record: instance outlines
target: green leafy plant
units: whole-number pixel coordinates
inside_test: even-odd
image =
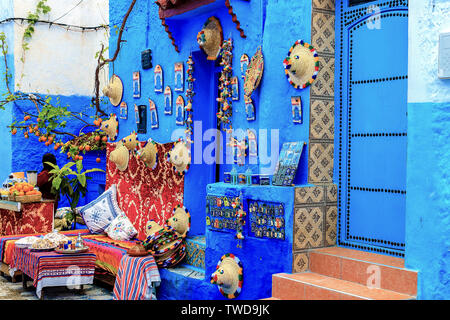
[[[51,176],[52,186],[52,193],[58,196],[65,196],[69,202],[71,210],[64,217],[69,224],[71,224],[76,221],[77,215],[76,207],[78,206],[79,201],[82,196],[85,197],[87,193],[87,182],[92,178],[86,175],[93,172],[104,172],[104,170],[98,169],[96,168],[83,171],[83,165],[81,160],[76,162],[69,162],[60,168],[57,165],[47,162],[53,169],[49,172]],[[76,171],[71,169],[76,165]]]

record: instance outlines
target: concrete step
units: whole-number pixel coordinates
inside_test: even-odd
[[[414,296],[404,294],[384,289],[370,288],[364,285],[311,272],[289,274],[285,273],[275,274],[272,277],[272,298],[284,300],[406,300],[415,299]]]
[[[404,259],[378,254],[338,247],[325,248],[315,249],[309,252],[309,271],[315,273],[329,277],[356,283],[365,286],[373,286],[411,296],[417,296],[417,272],[410,270],[404,268]]]

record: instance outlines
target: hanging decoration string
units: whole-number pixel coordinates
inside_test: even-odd
[[[12,18],[8,18],[0,21],[0,25],[3,24],[15,21],[19,21],[22,23],[26,21],[27,22],[34,22],[44,24],[48,24],[50,28],[52,26],[56,26],[64,28],[68,30],[85,32],[83,31],[97,31],[103,29],[107,30],[109,27],[108,25],[90,26],[85,26],[73,25],[62,23],[58,23],[50,21],[42,20],[36,20],[25,18],[16,17]]]

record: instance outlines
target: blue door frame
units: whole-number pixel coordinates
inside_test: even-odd
[[[408,0],[385,1],[341,0],[336,3],[336,117],[335,159],[337,164],[335,175],[339,187],[338,206],[339,213],[338,226],[338,245],[358,249],[404,257],[405,245],[406,175],[407,120]]]

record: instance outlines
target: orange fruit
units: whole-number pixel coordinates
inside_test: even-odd
[[[83,156],[78,156],[78,160],[83,160]]]
[[[79,150],[81,151],[85,148],[83,146],[79,146]]]
[[[91,149],[92,148],[88,145],[86,145],[85,148],[86,151],[90,151]]]
[[[12,135],[15,135],[17,133],[17,129],[15,127],[12,131]]]
[[[22,191],[20,191],[19,194],[19,196],[23,196],[26,194]]]
[[[25,122],[26,121],[30,119],[32,117],[28,115],[24,117]]]
[[[108,138],[107,136],[104,136],[102,139],[103,142],[107,142]]]
[[[98,141],[102,138],[99,136],[95,136],[94,140],[95,138],[95,141]]]
[[[100,163],[101,161],[100,157],[99,159],[98,157],[96,160],[97,163]]]

